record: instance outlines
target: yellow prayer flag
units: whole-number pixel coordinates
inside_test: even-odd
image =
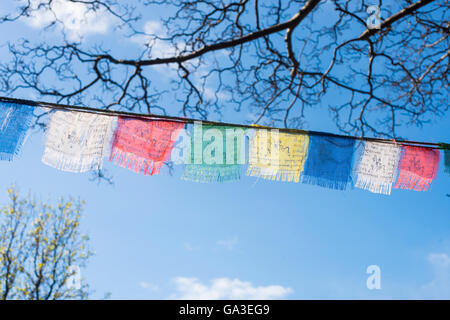
[[[299,182],[300,175],[303,170],[305,162],[308,147],[309,139],[308,135],[304,134],[296,134],[280,132],[277,130],[256,129],[255,135],[250,142],[249,165],[247,172],[248,176],[260,177],[270,180],[292,181]]]

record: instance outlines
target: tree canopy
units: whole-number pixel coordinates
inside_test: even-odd
[[[87,299],[89,292],[89,288],[83,277],[81,277],[80,271],[92,254],[87,247],[88,238],[80,232],[80,220],[83,209],[83,201],[58,199],[56,206],[46,203],[38,203],[29,196],[22,197],[16,188],[12,187],[8,191],[9,203],[1,208],[0,213],[0,299],[5,300],[17,299],[24,300]]]

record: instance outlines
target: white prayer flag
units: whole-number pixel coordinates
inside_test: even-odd
[[[101,169],[104,157],[108,155],[108,148],[112,132],[113,123],[116,119],[116,117],[80,112],[58,110],[52,115],[48,129],[46,145],[42,161],[45,164],[63,171],[74,172],[83,172]]]

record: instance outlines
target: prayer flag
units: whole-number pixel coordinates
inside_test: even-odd
[[[6,160],[11,161],[19,152],[23,143],[33,115],[33,107],[25,105],[5,102],[0,102],[0,160]]]
[[[428,191],[432,181],[436,178],[440,159],[440,152],[436,149],[412,146],[402,146],[399,167],[399,175],[394,188],[406,189],[418,191]]]
[[[192,144],[191,152],[187,155],[185,171],[182,179],[199,182],[225,182],[240,179],[241,166],[244,162],[243,154],[242,150],[245,136],[245,130],[241,128],[234,128],[223,126],[199,125],[196,123],[194,126],[194,132],[191,140]]]
[[[355,140],[350,138],[339,137],[320,135],[309,135],[309,149],[302,180],[303,182],[333,189],[344,190],[351,179],[351,171]]]
[[[303,170],[307,152],[309,139],[308,135],[303,134],[281,133],[277,130],[256,129],[256,133],[250,143],[249,166],[246,174],[250,176],[261,177],[270,180],[278,180],[299,182],[300,175]]]
[[[74,172],[85,172],[91,170],[98,170],[102,168],[103,160],[107,153],[112,131],[113,121],[115,121],[116,117],[80,112],[56,110],[52,116],[49,124],[44,154],[42,158],[42,163],[63,171]]]
[[[364,144],[364,149],[359,160],[359,165],[357,166],[355,187],[370,191],[371,192],[389,195],[391,193],[392,185],[396,177],[399,154],[400,154],[400,148],[395,144],[375,142],[366,141]]]
[[[169,161],[174,144],[177,139],[180,132],[185,124],[181,122],[154,120],[146,120],[120,116],[118,119],[118,125],[113,138],[110,160],[119,165],[139,173],[150,175],[158,174],[164,162]]]

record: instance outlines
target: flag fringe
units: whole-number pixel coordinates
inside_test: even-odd
[[[210,167],[203,165],[186,165],[185,171],[182,177],[184,180],[191,181],[206,183],[215,182],[226,182],[230,181],[239,180],[241,175],[240,170],[241,169],[239,165],[236,165],[220,167],[214,166]]]
[[[302,177],[302,183],[310,184],[319,186],[331,189],[340,190],[345,190],[347,186],[348,182],[346,181],[340,181],[336,180],[331,177],[327,178],[321,177],[311,176],[305,175],[303,176]]]
[[[249,166],[246,175],[249,176],[266,179],[267,180],[287,182],[294,182],[298,183],[300,176],[300,172],[296,171],[288,170],[270,169],[257,167],[253,166]]]
[[[393,188],[404,189],[405,189],[417,191],[429,191],[430,186],[433,180],[433,179],[429,178],[425,178],[409,172],[403,171],[401,171],[398,178],[396,183]]]
[[[14,154],[7,153],[3,152],[0,152],[0,160],[3,161],[12,161],[14,157]],[[16,151],[18,150],[15,150],[15,153],[17,153]]]
[[[78,173],[86,172],[92,170],[98,170],[102,168],[102,161],[99,161],[97,158],[93,157],[74,158],[69,156],[63,153],[51,150],[46,150],[42,158],[42,162],[47,165],[62,171]]]
[[[357,180],[354,186],[374,193],[389,195],[391,194],[392,187],[392,183],[389,183],[383,180],[381,180],[366,176],[364,176],[360,174],[359,176],[358,174]]]
[[[111,153],[109,160],[120,166],[131,170],[137,173],[142,173],[145,175],[151,175],[158,174],[162,166],[163,162],[156,162],[153,160],[141,157],[131,153],[127,152],[114,148]]]

